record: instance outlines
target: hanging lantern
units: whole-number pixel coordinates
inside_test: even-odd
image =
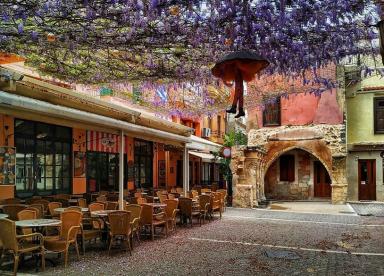
[[[254,79],[255,75],[269,65],[268,61],[255,53],[251,51],[243,51],[239,51],[229,54],[222,59],[218,61],[212,69],[212,73],[215,77],[219,78],[223,81],[225,85],[232,86],[235,82],[235,94],[231,108],[227,110],[227,113],[236,113],[237,109],[237,102],[239,106],[238,112],[235,119],[246,115],[243,108],[243,102],[244,92],[243,81],[249,82]]]

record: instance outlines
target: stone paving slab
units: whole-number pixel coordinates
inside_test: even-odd
[[[358,202],[354,203],[350,203],[351,207],[355,210],[356,213],[362,216],[369,216],[384,217],[384,203],[369,203]]]

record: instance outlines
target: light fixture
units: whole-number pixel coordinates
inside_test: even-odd
[[[37,139],[42,139],[46,137],[47,137],[47,133],[38,133],[36,136]]]

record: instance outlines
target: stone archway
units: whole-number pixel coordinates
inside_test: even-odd
[[[265,196],[267,199],[284,200],[305,200],[317,197],[322,197],[331,199],[331,180],[332,171],[327,167],[327,163],[314,154],[301,147],[288,147],[283,151],[276,154],[270,159],[266,163],[264,171],[264,186]]]

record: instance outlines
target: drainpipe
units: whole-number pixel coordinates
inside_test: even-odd
[[[183,150],[183,187],[184,195],[186,198],[189,190],[189,156],[188,149],[185,144],[185,146]]]
[[[119,210],[123,210],[125,209],[124,202],[124,162],[124,131],[122,130],[120,130],[120,136],[119,155]]]

